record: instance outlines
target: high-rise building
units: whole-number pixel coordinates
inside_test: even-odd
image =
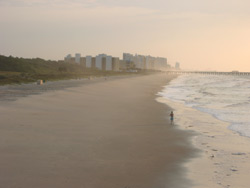
[[[146,69],[163,70],[161,69],[167,68],[167,59],[162,57],[156,57],[140,55],[134,55],[127,53],[123,53],[123,61],[127,62],[128,63],[134,63],[135,68],[143,70]]]
[[[91,63],[91,67],[92,69],[96,68],[96,59],[97,58],[93,57],[92,57],[91,61],[92,59]]]
[[[178,62],[176,62],[175,67],[175,69],[180,69],[180,63]]]
[[[112,70],[112,56],[106,56],[106,63],[105,70],[110,71]]]
[[[113,57],[112,60],[112,70],[115,71],[119,71],[120,66],[120,62],[119,64],[120,61],[119,58],[115,57]]]
[[[72,57],[71,54],[69,54],[64,58],[65,62],[70,62]]]
[[[96,60],[95,65],[97,69],[102,70],[103,70],[103,58],[107,56],[106,54],[100,54],[96,56]]]
[[[155,65],[154,69],[156,70],[160,70],[168,68],[167,67],[167,59],[166,58],[158,57],[156,58],[155,59]]]
[[[80,61],[81,57],[81,54],[80,53],[76,53],[75,56],[75,62],[79,64],[80,64],[80,63],[81,59]]]
[[[133,55],[128,53],[123,53],[123,60],[127,62],[132,62],[133,60]]]
[[[86,57],[81,57],[80,60],[80,65],[84,67],[85,69],[86,67]]]
[[[86,56],[86,68],[91,68],[92,66],[92,56]]]
[[[148,70],[153,69],[154,65],[153,67],[154,62],[154,58],[150,56],[146,56],[146,69],[150,69]]]

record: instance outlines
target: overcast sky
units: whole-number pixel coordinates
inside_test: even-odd
[[[168,58],[169,63],[173,65],[177,61],[181,63],[181,67],[187,69],[212,70],[222,70],[229,71],[233,70],[250,71],[250,0],[0,0],[0,54],[3,55],[31,58],[36,57],[55,60],[63,59],[68,54],[80,53],[84,56],[89,55],[96,55],[100,53],[104,53],[115,56],[122,57],[122,52],[135,53],[146,55],[159,56]]]

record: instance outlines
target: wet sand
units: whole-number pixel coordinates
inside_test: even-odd
[[[192,144],[199,149],[199,157],[194,158],[184,165],[188,168],[187,178],[193,181],[192,188],[228,188],[232,187],[243,188],[249,188],[250,186],[249,176],[250,172],[250,139],[228,129],[229,123],[221,121],[208,114],[204,113],[192,108],[187,107],[180,103],[176,103],[161,97],[158,101],[165,103],[176,109],[175,112],[176,117],[175,121],[180,129],[187,130],[191,130],[195,132],[195,136],[192,139]]]
[[[70,187],[79,188],[177,188],[186,188],[192,184],[185,179],[185,169],[182,164],[195,155],[195,151],[191,146],[190,136],[191,132],[179,130],[172,126],[169,121],[169,107],[156,101],[156,93],[172,78],[162,74],[152,75],[118,79],[104,80],[100,82],[95,82],[76,87],[24,97],[14,101],[0,103],[0,116],[1,120],[0,131],[0,179],[1,187],[15,188],[13,187],[26,188],[32,187],[41,188],[66,188]]]

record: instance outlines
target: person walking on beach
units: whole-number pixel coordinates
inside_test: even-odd
[[[173,111],[171,111],[170,116],[171,124],[173,124],[174,119],[174,115]]]

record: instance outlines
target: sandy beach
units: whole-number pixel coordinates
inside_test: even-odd
[[[110,79],[91,83],[91,79],[87,84],[55,91],[50,91],[35,95],[21,97],[14,101],[6,102],[1,102],[0,109],[1,124],[0,129],[0,177],[1,187],[10,188],[27,188],[31,187],[42,188],[66,188],[70,187],[81,188],[183,188],[193,184],[186,179],[186,169],[182,164],[196,155],[196,149],[191,147],[191,139],[192,131],[185,131],[177,129],[170,124],[169,119],[170,108],[166,105],[156,101],[156,93],[172,78],[163,74],[146,75],[128,78]]]
[[[199,149],[199,156],[188,161],[184,166],[188,169],[187,174],[188,179],[192,180],[193,183],[192,188],[228,188],[233,187],[242,188],[246,188],[250,187],[249,175],[250,173],[250,151],[249,147],[250,143],[250,139],[228,129],[229,123],[216,119],[209,114],[204,113],[192,108],[184,106],[183,104],[175,102],[159,97],[158,101],[169,105],[174,108],[176,117],[175,121],[179,129],[184,130],[191,130],[195,132],[195,134],[192,138],[192,145]]]

